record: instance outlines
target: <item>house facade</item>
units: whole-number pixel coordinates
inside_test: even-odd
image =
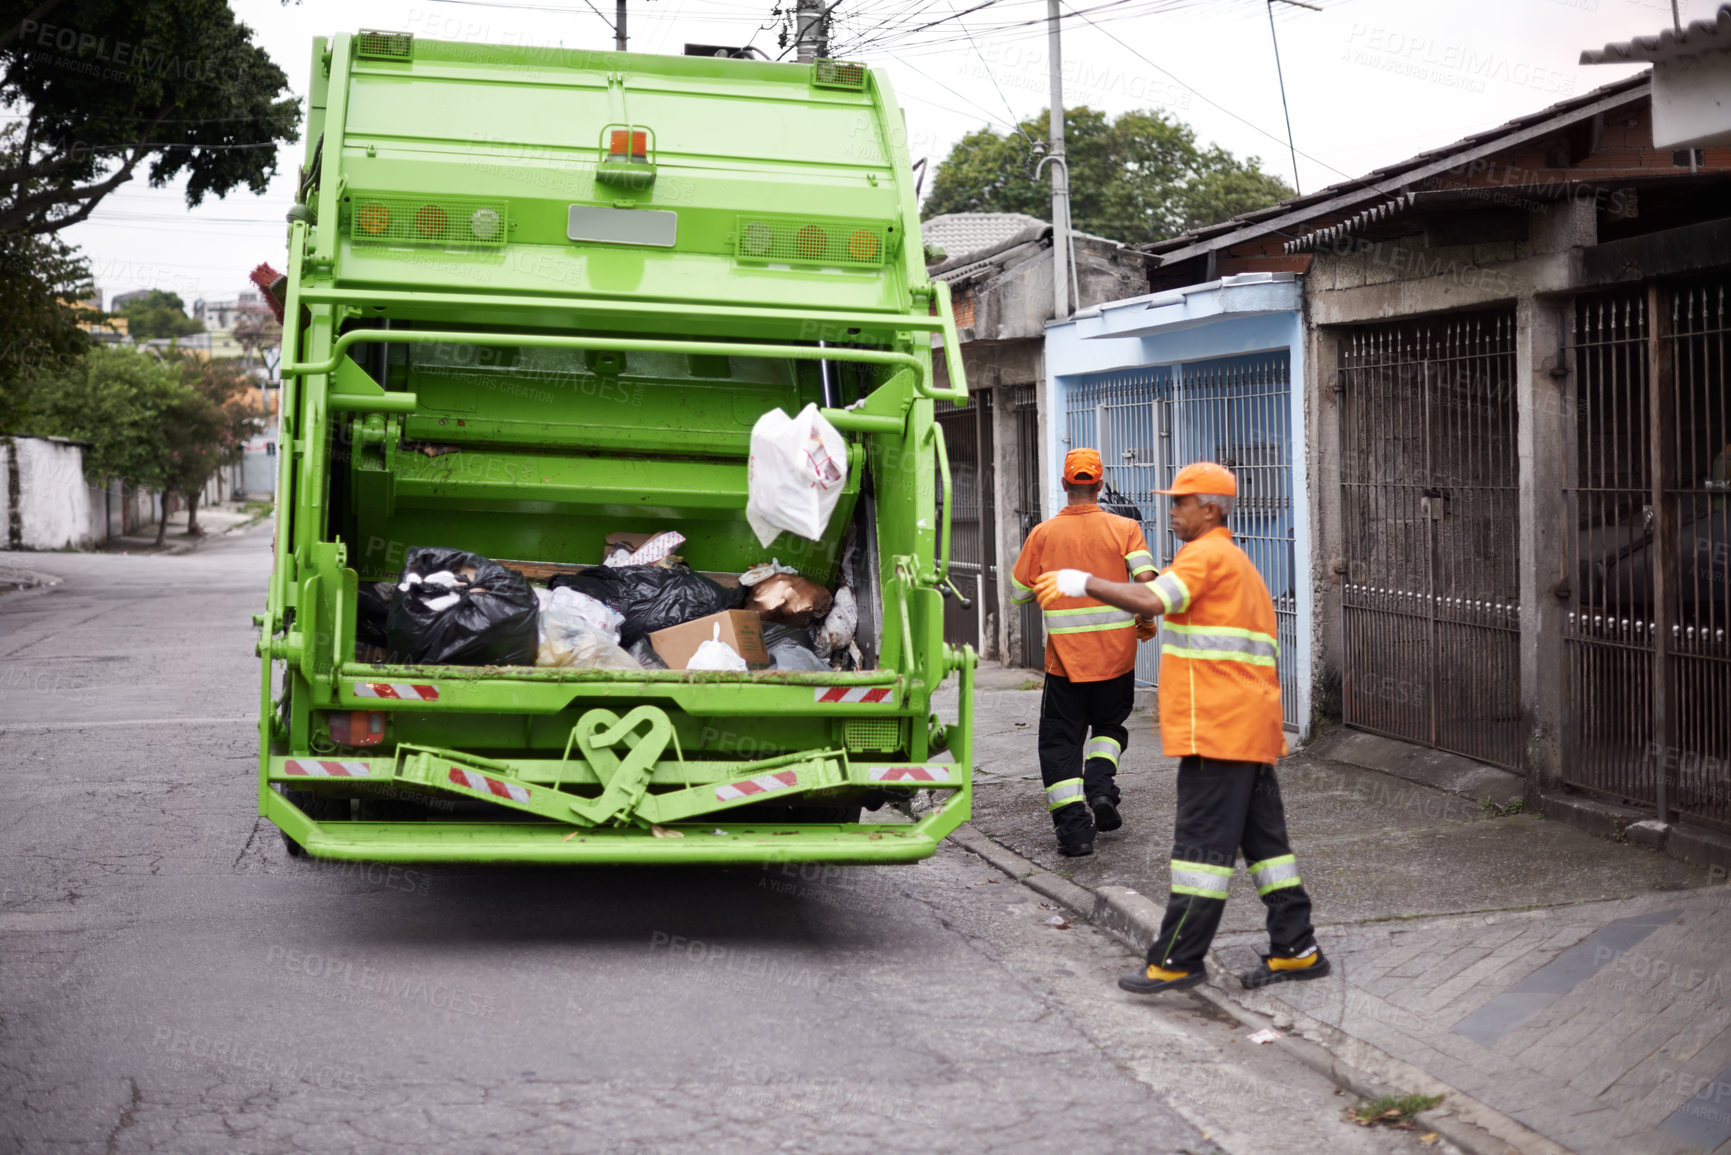
[[[1049,333],[1048,376],[1055,411],[1098,408],[1112,382],[1143,381],[1142,420],[1156,447],[1126,446],[1156,456],[1155,475],[1197,455],[1260,464],[1246,435],[1195,438],[1174,421],[1195,366],[1218,364],[1246,322],[1225,303],[1246,274],[1295,278],[1286,319],[1292,493],[1292,620],[1303,636],[1281,673],[1309,687],[1305,721],[1325,718],[1521,772],[1545,805],[1595,807],[1608,824],[1650,818],[1662,837],[1684,840],[1731,827],[1731,398],[1724,353],[1731,347],[1731,150],[1655,148],[1650,80],[1644,73],[1330,189],[1156,245],[1147,301],[1114,303]],[[1275,525],[1259,499],[1233,518],[1241,538],[1265,542]],[[1147,350],[1099,353],[1128,312]],[[1264,383],[1244,380],[1225,389],[1227,412],[1243,415]],[[1273,592],[1287,587],[1277,552],[1257,560]],[[1272,356],[1279,333],[1267,332],[1242,356]]]

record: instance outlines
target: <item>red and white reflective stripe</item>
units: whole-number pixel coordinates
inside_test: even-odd
[[[872,704],[890,701],[893,695],[893,687],[818,687],[814,689],[814,700],[819,703],[853,703]]]
[[[370,777],[370,764],[365,761],[345,760],[329,760],[291,759],[284,762],[284,771],[287,775],[317,777]]]
[[[448,776],[450,781],[468,789],[523,803],[530,802],[530,792],[525,788],[458,767],[450,767]]]
[[[950,767],[943,765],[901,765],[897,766],[867,766],[869,780],[889,782],[901,781],[950,782]]]
[[[374,683],[357,682],[352,686],[355,697],[416,701],[430,701],[439,699],[438,689],[432,685],[397,683]]]
[[[787,789],[797,784],[797,773],[792,770],[760,776],[741,783],[720,785],[715,788],[715,794],[718,800],[727,801]]]

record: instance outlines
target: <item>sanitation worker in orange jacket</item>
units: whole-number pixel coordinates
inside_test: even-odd
[[[1236,496],[1236,478],[1224,466],[1204,461],[1181,469],[1172,488],[1171,528],[1184,545],[1167,571],[1147,584],[1115,582],[1074,569],[1045,573],[1034,585],[1041,606],[1084,595],[1140,615],[1165,615],[1159,689],[1164,753],[1180,758],[1169,902],[1162,926],[1150,947],[1145,967],[1118,980],[1121,988],[1142,994],[1193,986],[1205,980],[1204,956],[1220,922],[1237,854],[1242,850],[1253,883],[1266,906],[1271,949],[1259,967],[1240,975],[1245,987],[1323,976],[1330,968],[1316,943],[1310,919],[1311,906],[1290,848],[1273,763],[1286,752],[1276,663],[1278,648],[1273,604],[1260,575],[1224,525]]]
[[[1046,637],[1045,670],[1038,747],[1046,798],[1062,855],[1091,855],[1096,829],[1109,832],[1122,826],[1115,772],[1129,735],[1124,723],[1133,706],[1136,641],[1154,636],[1152,623],[1139,623],[1135,615],[1079,596],[1042,604]],[[1064,460],[1064,484],[1069,503],[1054,517],[1036,526],[1029,534],[1012,572],[1012,602],[1034,601],[1033,585],[1044,570],[1074,566],[1121,581],[1156,577],[1152,557],[1138,522],[1103,511],[1096,502],[1104,481],[1101,458],[1095,449],[1072,449]]]

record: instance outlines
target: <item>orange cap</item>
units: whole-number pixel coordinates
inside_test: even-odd
[[[1091,448],[1079,448],[1068,452],[1064,460],[1064,481],[1075,484],[1091,484],[1101,481],[1103,477],[1103,468],[1101,458],[1098,452]]]
[[[1153,492],[1170,495],[1209,494],[1235,497],[1237,493],[1236,478],[1232,472],[1218,463],[1204,461],[1190,464],[1179,470],[1171,488]]]

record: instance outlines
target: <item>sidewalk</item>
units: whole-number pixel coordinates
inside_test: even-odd
[[[204,537],[187,537],[188,513],[183,509],[170,515],[164,544],[159,549],[156,544],[156,527],[153,523],[129,535],[112,537],[98,544],[96,548],[99,552],[180,554],[196,549],[201,541],[243,528],[271,514],[271,507],[268,502],[252,500],[223,502],[210,506],[201,506],[198,512],[200,526],[204,531]]]
[[[1282,763],[1279,771],[1292,840],[1334,973],[1327,979],[1247,993],[1233,976],[1265,949],[1261,906],[1241,869],[1235,878],[1204,995],[1246,1017],[1322,1045],[1337,1076],[1343,1062],[1401,1091],[1449,1094],[1440,1112],[1478,1121],[1490,1143],[1465,1143],[1478,1150],[1731,1153],[1731,915],[1723,870],[1697,867],[1517,811],[1520,779],[1499,770],[1381,739],[1336,733]],[[1160,757],[1150,705],[1140,698],[1119,775],[1125,827],[1097,838],[1095,856],[1075,861],[1057,855],[1040,789],[1035,746],[1040,696],[1035,672],[994,668],[982,671],[976,705],[976,788],[972,848],[981,851],[1145,949],[1165,903],[1176,761]],[[1363,767],[1367,752],[1387,758],[1385,764],[1428,785]],[[1153,1002],[1113,990],[1102,995],[1132,1004]],[[947,717],[955,706],[951,690],[938,707]]]

